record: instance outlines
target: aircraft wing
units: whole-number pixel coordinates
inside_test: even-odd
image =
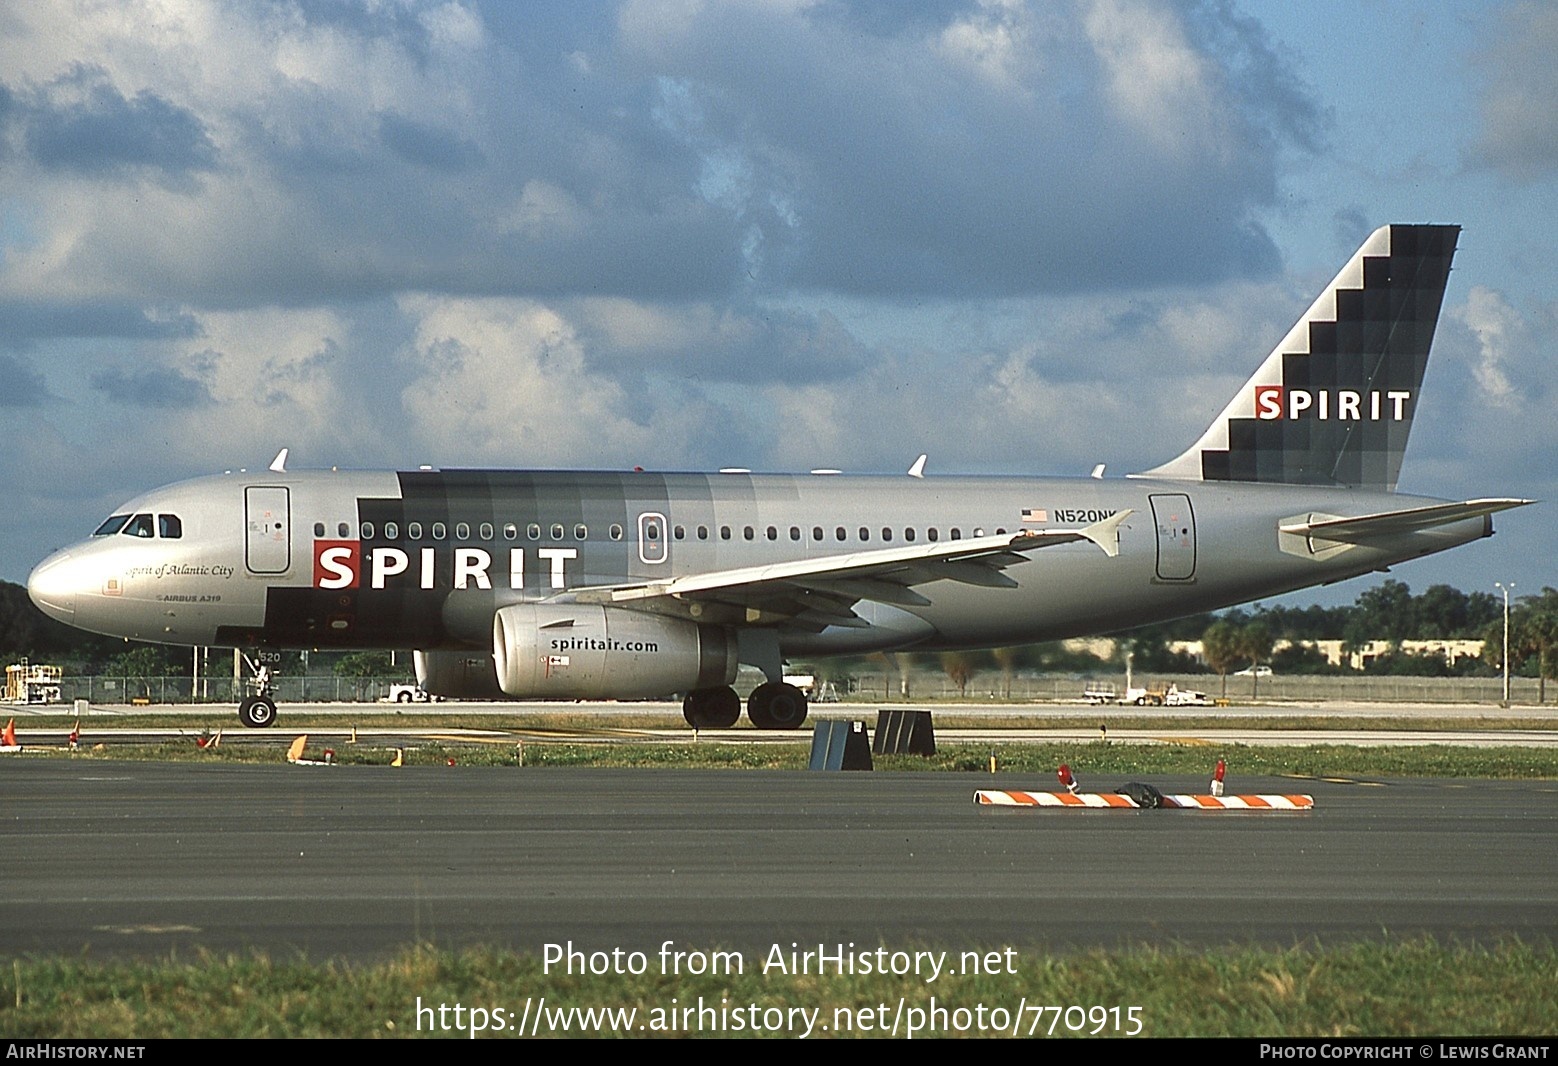
[[[1504,498],[1471,500],[1458,503],[1437,504],[1354,517],[1341,517],[1313,514],[1303,520],[1281,523],[1279,532],[1328,541],[1364,545],[1377,538],[1420,531],[1533,503],[1527,499]]]
[[[1001,571],[1027,558],[1027,551],[1084,540],[1094,543],[1110,557],[1118,555],[1118,526],[1133,512],[1127,509],[1081,529],[1043,529],[843,554],[690,575],[637,584],[577,589],[565,597],[576,602],[605,604],[726,624],[799,624],[819,629],[829,626],[863,627],[869,625],[852,611],[855,603],[866,600],[913,607],[932,602],[914,587],[945,579],[987,587],[1016,587],[1016,582]]]

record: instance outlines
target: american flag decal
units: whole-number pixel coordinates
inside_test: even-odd
[[[1048,509],[1024,508],[1021,513],[1023,523],[1048,523],[1050,519]]]

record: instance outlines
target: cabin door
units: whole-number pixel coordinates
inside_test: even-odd
[[[253,574],[282,574],[290,569],[290,521],[289,490],[284,487],[268,487],[250,486],[245,489],[246,515],[246,567]]]
[[[1196,562],[1196,544],[1194,516],[1189,495],[1179,494],[1154,494],[1149,497],[1155,521],[1157,556],[1156,574],[1161,581],[1188,581],[1194,579]]]

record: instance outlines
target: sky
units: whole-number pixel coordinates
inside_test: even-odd
[[[1558,313],[1558,5],[1517,2],[1041,0],[629,0],[607,3],[46,0],[0,7],[0,579],[20,581],[47,552],[86,535],[121,501],[163,483],[227,469],[262,468],[285,446],[293,468],[501,467],[904,471],[924,451],[929,473],[1126,474],[1170,459],[1192,443],[1373,228],[1394,221],[1464,226],[1399,489],[1451,499],[1507,495],[1558,501],[1558,383],[1551,364]],[[1497,517],[1497,537],[1396,569],[1415,592],[1442,581],[1468,590],[1557,585],[1558,526],[1548,503]],[[1287,597],[1287,602],[1350,603],[1369,580]]]

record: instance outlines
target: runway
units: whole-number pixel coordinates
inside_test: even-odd
[[[0,953],[83,952],[92,957],[260,949],[277,956],[373,958],[420,941],[447,947],[490,944],[530,951],[569,940],[587,950],[657,950],[662,942],[757,951],[779,944],[1061,948],[1147,943],[1286,945],[1429,933],[1473,941],[1558,939],[1558,784],[1543,782],[1237,780],[1235,791],[1311,792],[1318,806],[1310,814],[1236,815],[1165,811],[982,810],[971,801],[975,787],[1049,787],[1019,775],[522,769],[239,766],[13,760],[0,767],[7,887]],[[1200,790],[1205,779],[1151,778],[1164,791]]]

